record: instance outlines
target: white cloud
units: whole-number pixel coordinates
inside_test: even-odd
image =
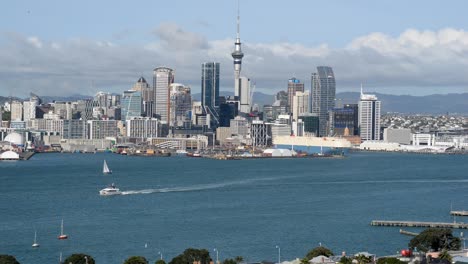
[[[199,87],[200,79],[200,63],[208,61],[217,61],[221,63],[221,85],[227,87],[231,86],[233,75],[231,54],[233,47],[234,39],[208,40],[200,34],[187,31],[172,23],[163,23],[153,33],[158,37],[154,42],[131,46],[119,44],[106,40],[92,40],[77,38],[61,41],[45,41],[36,36],[24,36],[17,34],[2,34],[0,41],[0,95],[16,94],[23,97],[31,91],[44,95],[61,95],[83,93],[91,94],[99,90],[118,92],[129,88],[142,74],[149,80],[153,68],[163,65],[174,68],[176,72],[176,81],[192,85],[195,93]],[[337,88],[356,86],[362,82],[371,84],[373,90],[378,91],[380,87],[414,87],[422,91],[428,86],[440,86],[440,93],[450,92],[447,87],[468,87],[468,76],[464,73],[468,66],[468,31],[447,28],[437,31],[421,31],[414,29],[409,29],[395,37],[378,32],[355,38],[342,48],[331,48],[326,44],[315,46],[309,46],[298,43],[251,43],[243,39],[243,50],[245,54],[242,67],[243,73],[256,81],[258,87],[265,87],[275,91],[285,88],[287,79],[294,75],[309,84],[310,74],[320,65],[333,66],[337,80]],[[91,89],[92,81],[95,85]]]

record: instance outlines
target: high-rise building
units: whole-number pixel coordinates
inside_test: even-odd
[[[318,136],[319,128],[319,118],[317,114],[309,113],[304,113],[298,118],[301,119],[304,123],[304,132],[307,133],[312,134],[316,136]]]
[[[190,119],[189,114],[192,108],[192,102],[191,91],[190,87],[176,83],[170,84],[170,126],[183,126],[184,122]]]
[[[144,115],[148,117],[152,117],[154,108],[154,93],[147,82],[146,81],[144,77],[140,77],[136,83],[133,86],[131,90],[138,91],[141,93],[142,97],[142,105],[143,109],[142,110]]]
[[[317,69],[317,73],[312,73],[311,78],[311,108],[312,106],[311,112],[317,114],[319,118],[319,136],[327,136],[327,131],[329,115],[329,111],[334,108],[335,104],[335,100],[336,86],[335,77],[332,68],[327,66],[318,66]]]
[[[250,113],[251,109],[251,100],[250,85],[250,81],[251,80],[246,77],[240,77],[239,80],[239,111],[243,113]]]
[[[293,97],[292,103],[291,106],[291,110],[294,122],[299,120],[299,116],[305,113],[309,113],[310,112],[309,108],[309,104],[310,100],[309,91],[305,92],[297,91]]]
[[[128,91],[124,91],[121,101],[121,120],[124,121],[129,119],[133,117],[141,117],[142,111],[142,102],[141,93],[137,91],[130,90]]]
[[[11,121],[22,121],[23,119],[23,103],[15,100],[16,101],[11,102],[10,108],[11,114]]]
[[[359,104],[359,128],[360,136],[362,141],[373,140],[380,140],[380,124],[381,104],[376,95],[364,94],[361,87],[361,92]]]
[[[154,118],[143,117],[135,118],[135,117],[126,121],[127,135],[128,137],[141,138],[151,138],[158,137],[159,122],[158,120]]]
[[[356,136],[359,135],[359,117],[358,104],[344,104],[343,108],[346,109],[352,109],[353,111],[353,124],[354,130],[349,133]]]
[[[159,67],[154,69],[153,74],[153,85],[155,105],[154,108],[154,114],[159,117],[160,121],[167,124],[169,123],[170,101],[170,86],[174,81],[174,73],[172,69],[165,67]]]
[[[288,80],[288,84],[287,95],[289,112],[292,113],[293,102],[293,98],[296,94],[296,92],[304,92],[304,84],[300,82],[300,80],[293,77],[294,78],[292,78]]]
[[[208,62],[202,64],[201,90],[201,98],[202,106],[206,112],[216,117],[219,105],[219,82],[220,68],[220,64],[216,62]]]

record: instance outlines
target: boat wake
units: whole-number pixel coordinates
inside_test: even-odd
[[[222,188],[230,186],[241,185],[247,184],[258,181],[270,181],[279,179],[278,177],[276,178],[258,178],[232,182],[217,183],[209,184],[204,184],[182,187],[173,187],[153,189],[136,190],[122,191],[120,195],[146,194],[157,193],[182,192],[189,192],[209,190]]]

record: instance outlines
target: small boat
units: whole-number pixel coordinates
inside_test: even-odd
[[[112,174],[112,170],[110,170],[105,160],[104,159],[103,168],[103,174]]]
[[[62,218],[61,227],[61,232],[59,236],[58,237],[59,240],[63,240],[68,238],[68,237],[65,233],[64,235],[63,228],[63,220]]]
[[[118,195],[122,194],[122,193],[119,188],[118,188],[112,183],[111,185],[99,191],[99,193],[101,196],[105,196]]]
[[[35,230],[34,241],[32,245],[32,247],[35,247],[33,248],[38,247],[40,246],[37,242],[37,233]]]

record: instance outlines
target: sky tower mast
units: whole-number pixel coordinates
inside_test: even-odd
[[[240,90],[239,92],[240,87],[240,83],[239,81],[241,70],[242,59],[244,55],[241,49],[240,32],[240,5],[239,0],[237,2],[238,6],[237,15],[237,33],[236,37],[235,48],[233,52],[231,54],[233,58],[234,66],[234,70],[235,88],[234,86],[235,92],[235,96],[239,96],[240,94]]]

